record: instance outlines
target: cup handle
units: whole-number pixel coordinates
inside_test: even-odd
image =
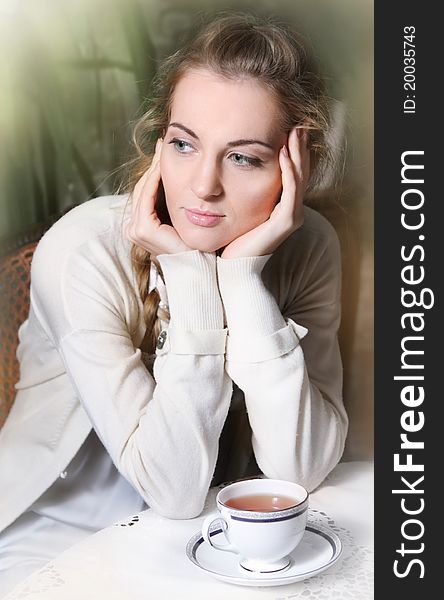
[[[214,548],[220,550],[231,552],[237,554],[239,553],[233,544],[230,543],[226,544],[218,544],[213,541],[210,533],[210,529],[213,523],[220,521],[222,529],[226,538],[226,531],[228,527],[227,523],[223,516],[217,513],[213,513],[207,517],[204,521],[202,528],[202,536],[204,540]]]

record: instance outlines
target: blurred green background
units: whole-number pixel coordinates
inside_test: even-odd
[[[352,422],[349,448],[350,456],[365,457],[372,453],[372,422],[373,174],[373,4],[371,0],[239,0],[233,1],[205,0],[0,0],[0,72],[2,92],[0,98],[0,239],[11,236],[62,211],[66,207],[115,190],[118,180],[118,167],[128,159],[132,123],[141,113],[149,98],[151,81],[160,60],[179,47],[201,14],[229,8],[277,16],[302,33],[314,47],[328,84],[330,95],[338,101],[336,136],[347,142],[344,177],[335,198],[346,215],[357,244],[343,247],[345,254],[356,254],[358,267],[349,274],[357,273],[353,328],[347,350],[357,364],[348,368],[346,385]]]
[[[347,177],[361,188],[361,203],[371,183],[371,114],[372,4],[367,0],[284,0],[264,1],[118,0],[0,0],[0,69],[2,88],[0,111],[0,137],[2,152],[0,179],[0,237],[42,220],[64,207],[113,190],[116,180],[115,170],[127,157],[130,124],[143,107],[150,90],[150,82],[160,59],[176,49],[201,11],[235,8],[276,15],[290,22],[312,42],[320,60],[333,97],[345,102],[348,136]]]

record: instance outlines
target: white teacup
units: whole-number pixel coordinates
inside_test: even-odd
[[[240,566],[249,571],[268,573],[283,570],[290,566],[290,554],[296,547],[303,537],[307,522],[309,493],[300,485],[285,480],[263,479],[251,479],[237,482],[229,485],[220,490],[216,498],[218,513],[213,513],[205,519],[202,529],[202,536],[213,548],[238,554]],[[209,529],[218,520],[229,544],[218,544],[212,539],[216,532]]]

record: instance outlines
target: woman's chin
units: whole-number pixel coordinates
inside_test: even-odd
[[[188,234],[188,235],[184,232],[180,237],[188,247],[194,250],[198,250],[202,252],[215,252],[220,249],[226,246],[229,242],[229,241],[222,239],[220,235],[218,238],[215,236],[201,236]]]
[[[215,252],[220,249],[224,247],[219,244],[215,245],[210,245],[203,243],[189,242],[191,243],[187,244],[190,248],[194,250],[198,250],[202,252],[206,252],[210,253]]]

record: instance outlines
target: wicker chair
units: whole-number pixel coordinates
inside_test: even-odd
[[[20,377],[19,364],[16,355],[18,343],[18,329],[28,316],[29,309],[30,267],[34,251],[40,239],[53,223],[74,206],[70,206],[60,214],[50,217],[47,221],[19,234],[3,239],[0,244],[0,429],[6,419],[15,397],[15,385]]]

